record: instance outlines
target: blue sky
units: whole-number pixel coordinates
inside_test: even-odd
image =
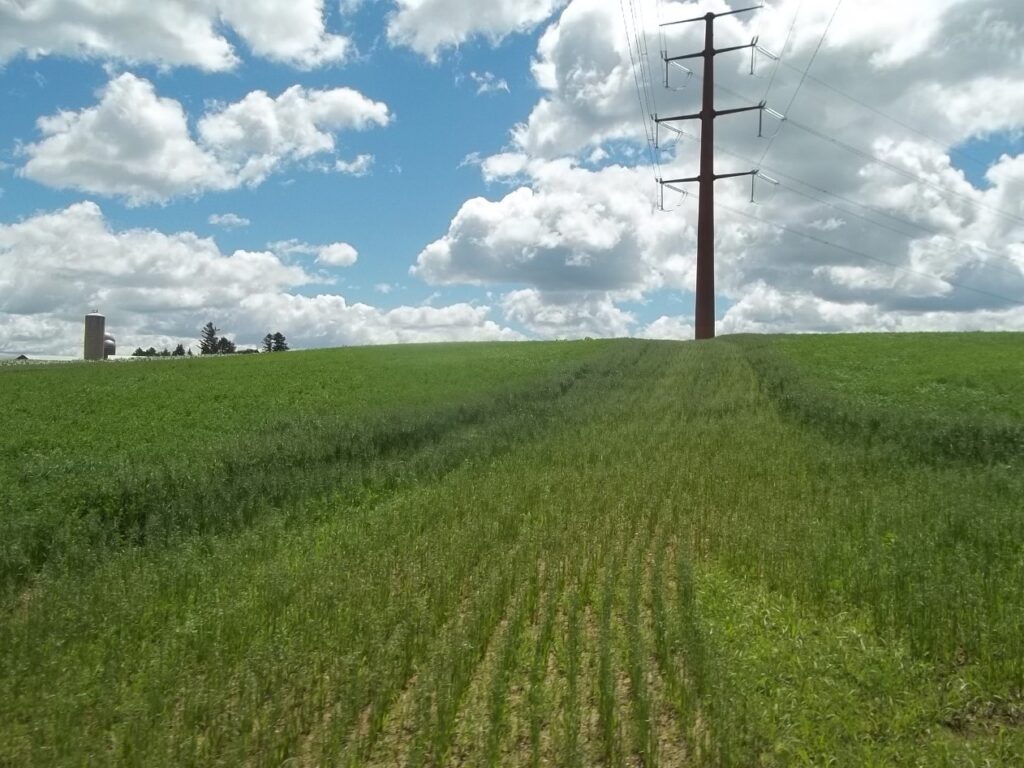
[[[1002,155],[1016,156],[1024,152],[1024,136],[1019,132],[1000,132],[995,134],[974,137],[953,148],[950,152],[950,158],[953,165],[961,170],[972,184],[980,188],[987,188],[991,185],[986,177],[986,172]]]
[[[408,270],[423,245],[441,236],[463,200],[491,191],[474,166],[461,165],[469,153],[496,154],[509,142],[509,127],[526,118],[539,94],[528,69],[539,31],[508,37],[498,45],[475,39],[436,64],[425,63],[421,56],[383,41],[383,4],[365,5],[349,25],[361,55],[349,64],[307,72],[257,58],[247,58],[238,71],[211,74],[184,67],[166,71],[154,65],[116,66],[152,81],[160,95],[180,100],[194,120],[207,101],[234,102],[258,87],[273,96],[296,83],[311,88],[350,87],[391,107],[395,120],[383,129],[345,135],[339,143],[339,156],[374,155],[373,173],[359,178],[294,167],[254,189],[245,188],[174,200],[164,205],[129,207],[116,198],[102,200],[104,213],[116,228],[143,227],[171,231],[184,230],[214,236],[223,250],[266,248],[268,243],[295,238],[312,244],[345,241],[356,247],[361,257],[354,267],[329,271],[344,282],[346,296],[386,307],[425,300],[437,292],[446,300],[460,300],[478,293],[458,287],[433,287],[409,278]],[[15,59],[0,74],[8,109],[0,128],[3,161],[11,165],[3,175],[0,220],[8,222],[36,210],[52,210],[82,199],[82,192],[52,189],[16,175],[19,143],[37,141],[36,118],[63,110],[79,110],[95,104],[95,94],[110,80],[104,62],[49,57],[33,60]],[[478,95],[471,73],[489,72],[508,83],[508,89]],[[249,226],[228,230],[208,223],[209,215],[230,212],[251,220]],[[384,283],[398,286],[391,294],[381,295],[373,286]],[[298,255],[297,261],[312,264],[312,257]]]
[[[77,354],[82,313],[98,305],[127,347],[187,343],[210,318],[243,344],[255,344],[269,328],[284,330],[296,347],[410,341],[636,335],[679,338],[691,337],[697,197],[665,213],[655,209],[656,174],[679,175],[695,170],[697,143],[687,138],[659,149],[659,170],[649,164],[650,112],[698,110],[700,69],[683,92],[660,88],[659,45],[676,54],[700,49],[700,25],[671,26],[662,39],[657,22],[729,8],[727,0],[492,0],[271,0],[254,6],[169,0],[150,9],[126,5],[103,15],[83,0],[0,8],[0,257],[7,277],[0,278],[0,350]],[[753,207],[745,183],[721,182],[717,192],[717,311],[720,332],[981,329],[1024,328],[1024,195],[1024,79],[1013,53],[1024,40],[1024,14],[1014,0],[913,0],[894,9],[883,1],[778,0],[759,13],[726,17],[716,27],[718,45],[743,43],[755,35],[787,65],[763,59],[754,79],[745,72],[745,54],[724,54],[716,67],[722,102],[762,98],[791,117],[772,141],[754,136],[749,119],[721,118],[715,137],[721,150],[756,159],[784,183]],[[976,28],[964,25],[983,5],[993,24]],[[719,171],[747,163],[720,155]],[[912,19],[920,34],[903,34]]]

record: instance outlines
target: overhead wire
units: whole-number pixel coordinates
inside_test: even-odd
[[[820,37],[809,61],[805,71],[809,71],[815,60],[818,54],[842,4],[843,0],[837,0],[836,4],[830,17]],[[806,76],[803,76],[799,82],[783,112],[784,118],[788,118],[789,113],[804,83]],[[778,133],[783,129],[781,125],[779,131],[773,134],[765,148],[757,164],[760,165],[770,150]]]
[[[930,279],[964,290],[998,300],[1015,306],[1024,307],[1024,300],[974,287],[956,280],[903,266],[882,258],[826,239],[803,231],[794,227],[771,220],[727,205],[716,199],[716,206],[735,214],[744,217],[848,254],[879,263],[889,267],[896,271]],[[693,193],[692,197],[699,200],[699,193]]]
[[[785,42],[774,67],[762,100],[766,102],[780,65],[801,73],[801,77],[783,113],[783,124],[790,121],[797,127],[941,192],[961,198],[970,204],[1024,223],[1023,218],[934,183],[870,153],[852,146],[789,118],[789,113],[807,79],[829,89],[871,111],[946,148],[945,144],[908,124],[844,92],[809,73],[844,0],[838,0],[805,68],[801,69],[783,60],[803,3],[798,6],[790,25]],[[809,233],[788,225],[778,223],[719,203],[720,207],[742,216],[782,230],[816,243],[888,266],[895,270],[938,281],[945,284],[1017,306],[1024,306],[1024,301],[962,283],[958,281],[899,265],[887,260]],[[826,190],[767,166],[763,162],[779,131],[770,138],[756,165],[816,191],[913,228],[1001,257],[1006,255],[974,243],[968,242],[918,223],[909,221]],[[842,207],[786,184],[778,184],[789,191],[880,228],[886,229],[910,240],[914,239],[914,235]],[[987,261],[986,265],[1020,277],[1020,271],[1007,269]],[[735,157],[751,162],[749,158],[723,149],[716,144],[715,147]],[[698,138],[683,131],[677,132],[685,138],[699,142]],[[722,90],[741,98],[747,98],[723,86]]]
[[[653,121],[653,117],[657,112],[657,103],[652,76],[645,18],[643,12],[643,0],[629,0],[633,18],[634,36],[636,41],[641,75],[641,80],[647,100],[647,114]]]
[[[777,168],[766,165],[761,167],[777,176],[794,182],[825,196],[835,198],[855,207],[933,236],[943,238],[966,247],[978,250],[1000,258],[1005,258],[1006,254],[975,242],[967,241],[932,227],[900,217],[874,207],[859,202],[843,195],[828,190],[788,174]],[[917,236],[900,229],[831,203],[816,195],[810,194],[775,179],[776,183],[791,192],[862,220],[867,223],[892,232],[911,240]],[[747,163],[753,163],[752,159],[715,143],[715,149]],[[1021,270],[1011,269],[989,262],[987,266],[1015,277],[1021,277]],[[691,141],[699,142],[698,138],[685,132],[679,132],[683,137]]]
[[[648,123],[649,115],[653,110],[648,110],[650,103],[649,99],[645,100],[644,88],[641,84],[642,78],[637,62],[639,49],[634,57],[634,47],[627,17],[626,6],[627,0],[620,0],[620,9],[622,13],[623,23],[633,76],[646,140],[651,161],[651,166],[656,178],[660,177],[660,165],[655,147],[654,137]],[[634,23],[636,17],[633,13]]]
[[[988,162],[963,149],[952,147],[953,142],[941,139],[860,99],[820,78],[815,76],[784,60],[780,57],[779,64],[805,76],[810,81],[895,124],[925,139],[953,155],[957,155],[984,167],[988,167]]]
[[[957,156],[970,161],[980,167],[985,168],[989,167],[989,162],[966,150],[955,146],[952,140],[940,138],[885,111],[810,73],[807,68],[803,69],[785,60],[786,51],[793,28],[792,26],[781,51],[777,57],[768,86],[759,101],[767,102],[771,87],[779,67],[785,67],[800,75],[809,81],[913,133],[953,156]],[[730,90],[716,82],[715,87],[747,100],[751,98]],[[794,25],[797,17],[796,13],[793,18]]]
[[[781,224],[729,206],[716,201],[716,205],[731,212],[835,249],[863,258],[886,265],[898,271],[939,281],[955,287],[1002,301],[1017,306],[1024,307],[1024,301],[993,292],[978,288],[944,277],[898,265],[882,258],[825,239],[800,230],[788,225]]]
[[[927,179],[907,169],[903,168],[868,151],[856,147],[807,125],[795,120],[787,119],[793,126],[829,143],[838,146],[871,162],[887,168],[911,180],[915,181],[938,191],[961,199],[976,207],[984,209],[1018,223],[1024,224],[1024,217],[974,199],[963,193],[955,191]]]
[[[908,179],[928,186],[942,193],[962,199],[970,205],[990,211],[1018,223],[1024,223],[1024,217],[975,199],[963,193],[953,190],[924,178],[910,170],[884,159],[869,151],[859,148],[791,118],[784,120],[797,128],[859,156],[868,161],[882,166]],[[748,98],[727,87],[716,83],[715,88],[742,99]],[[763,163],[765,151],[755,165],[777,172]],[[755,162],[748,158],[742,158],[749,162]],[[774,135],[768,139],[770,143]]]
[[[865,222],[870,225],[892,232],[912,242],[919,236],[907,232],[857,213],[786,184],[779,182],[779,186],[792,193],[837,211],[845,215],[852,216]],[[981,245],[963,240],[931,228],[909,221],[899,220],[903,223],[918,228],[936,237],[947,239],[968,248],[1000,257],[1005,257],[1005,255]],[[1024,278],[1024,273],[1017,269],[1010,269],[987,260],[986,266],[997,271],[1019,278]],[[947,253],[955,253],[954,249],[942,250]]]
[[[784,57],[786,53],[795,28],[798,17],[803,4],[803,0],[801,0],[798,4],[793,16],[783,45],[779,52],[772,69],[770,77],[761,99],[760,102],[766,102]]]

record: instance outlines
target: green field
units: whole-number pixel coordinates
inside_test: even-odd
[[[565,765],[922,765],[1019,765],[1024,763],[1024,333],[901,336],[725,337],[710,343],[618,341],[445,345],[333,350],[215,359],[0,367],[6,428],[0,436],[0,765]]]

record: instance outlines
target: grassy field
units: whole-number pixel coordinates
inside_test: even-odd
[[[709,344],[628,341],[355,349],[229,359],[97,365],[3,367],[0,380],[15,413],[0,440],[3,461],[0,653],[0,765],[880,765],[1016,765],[1024,761],[1024,335],[726,337]]]

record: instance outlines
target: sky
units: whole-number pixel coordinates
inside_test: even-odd
[[[165,0],[155,5],[82,0],[0,0],[0,354],[80,355],[83,314],[99,309],[122,350],[193,343],[208,320],[244,348],[279,330],[294,348],[450,340],[505,340],[621,336],[692,339],[698,193],[695,184],[662,189],[656,180],[697,174],[699,124],[652,120],[700,110],[700,61],[666,67],[661,58],[701,51],[704,24],[662,24],[748,5],[720,0],[359,0]],[[766,103],[767,110],[717,118],[716,172],[759,170],[758,176],[716,182],[716,302],[719,333],[965,330],[1024,330],[1024,4],[1016,0],[774,0],[760,10],[716,19],[715,46],[759,45],[716,56],[716,109]]]

